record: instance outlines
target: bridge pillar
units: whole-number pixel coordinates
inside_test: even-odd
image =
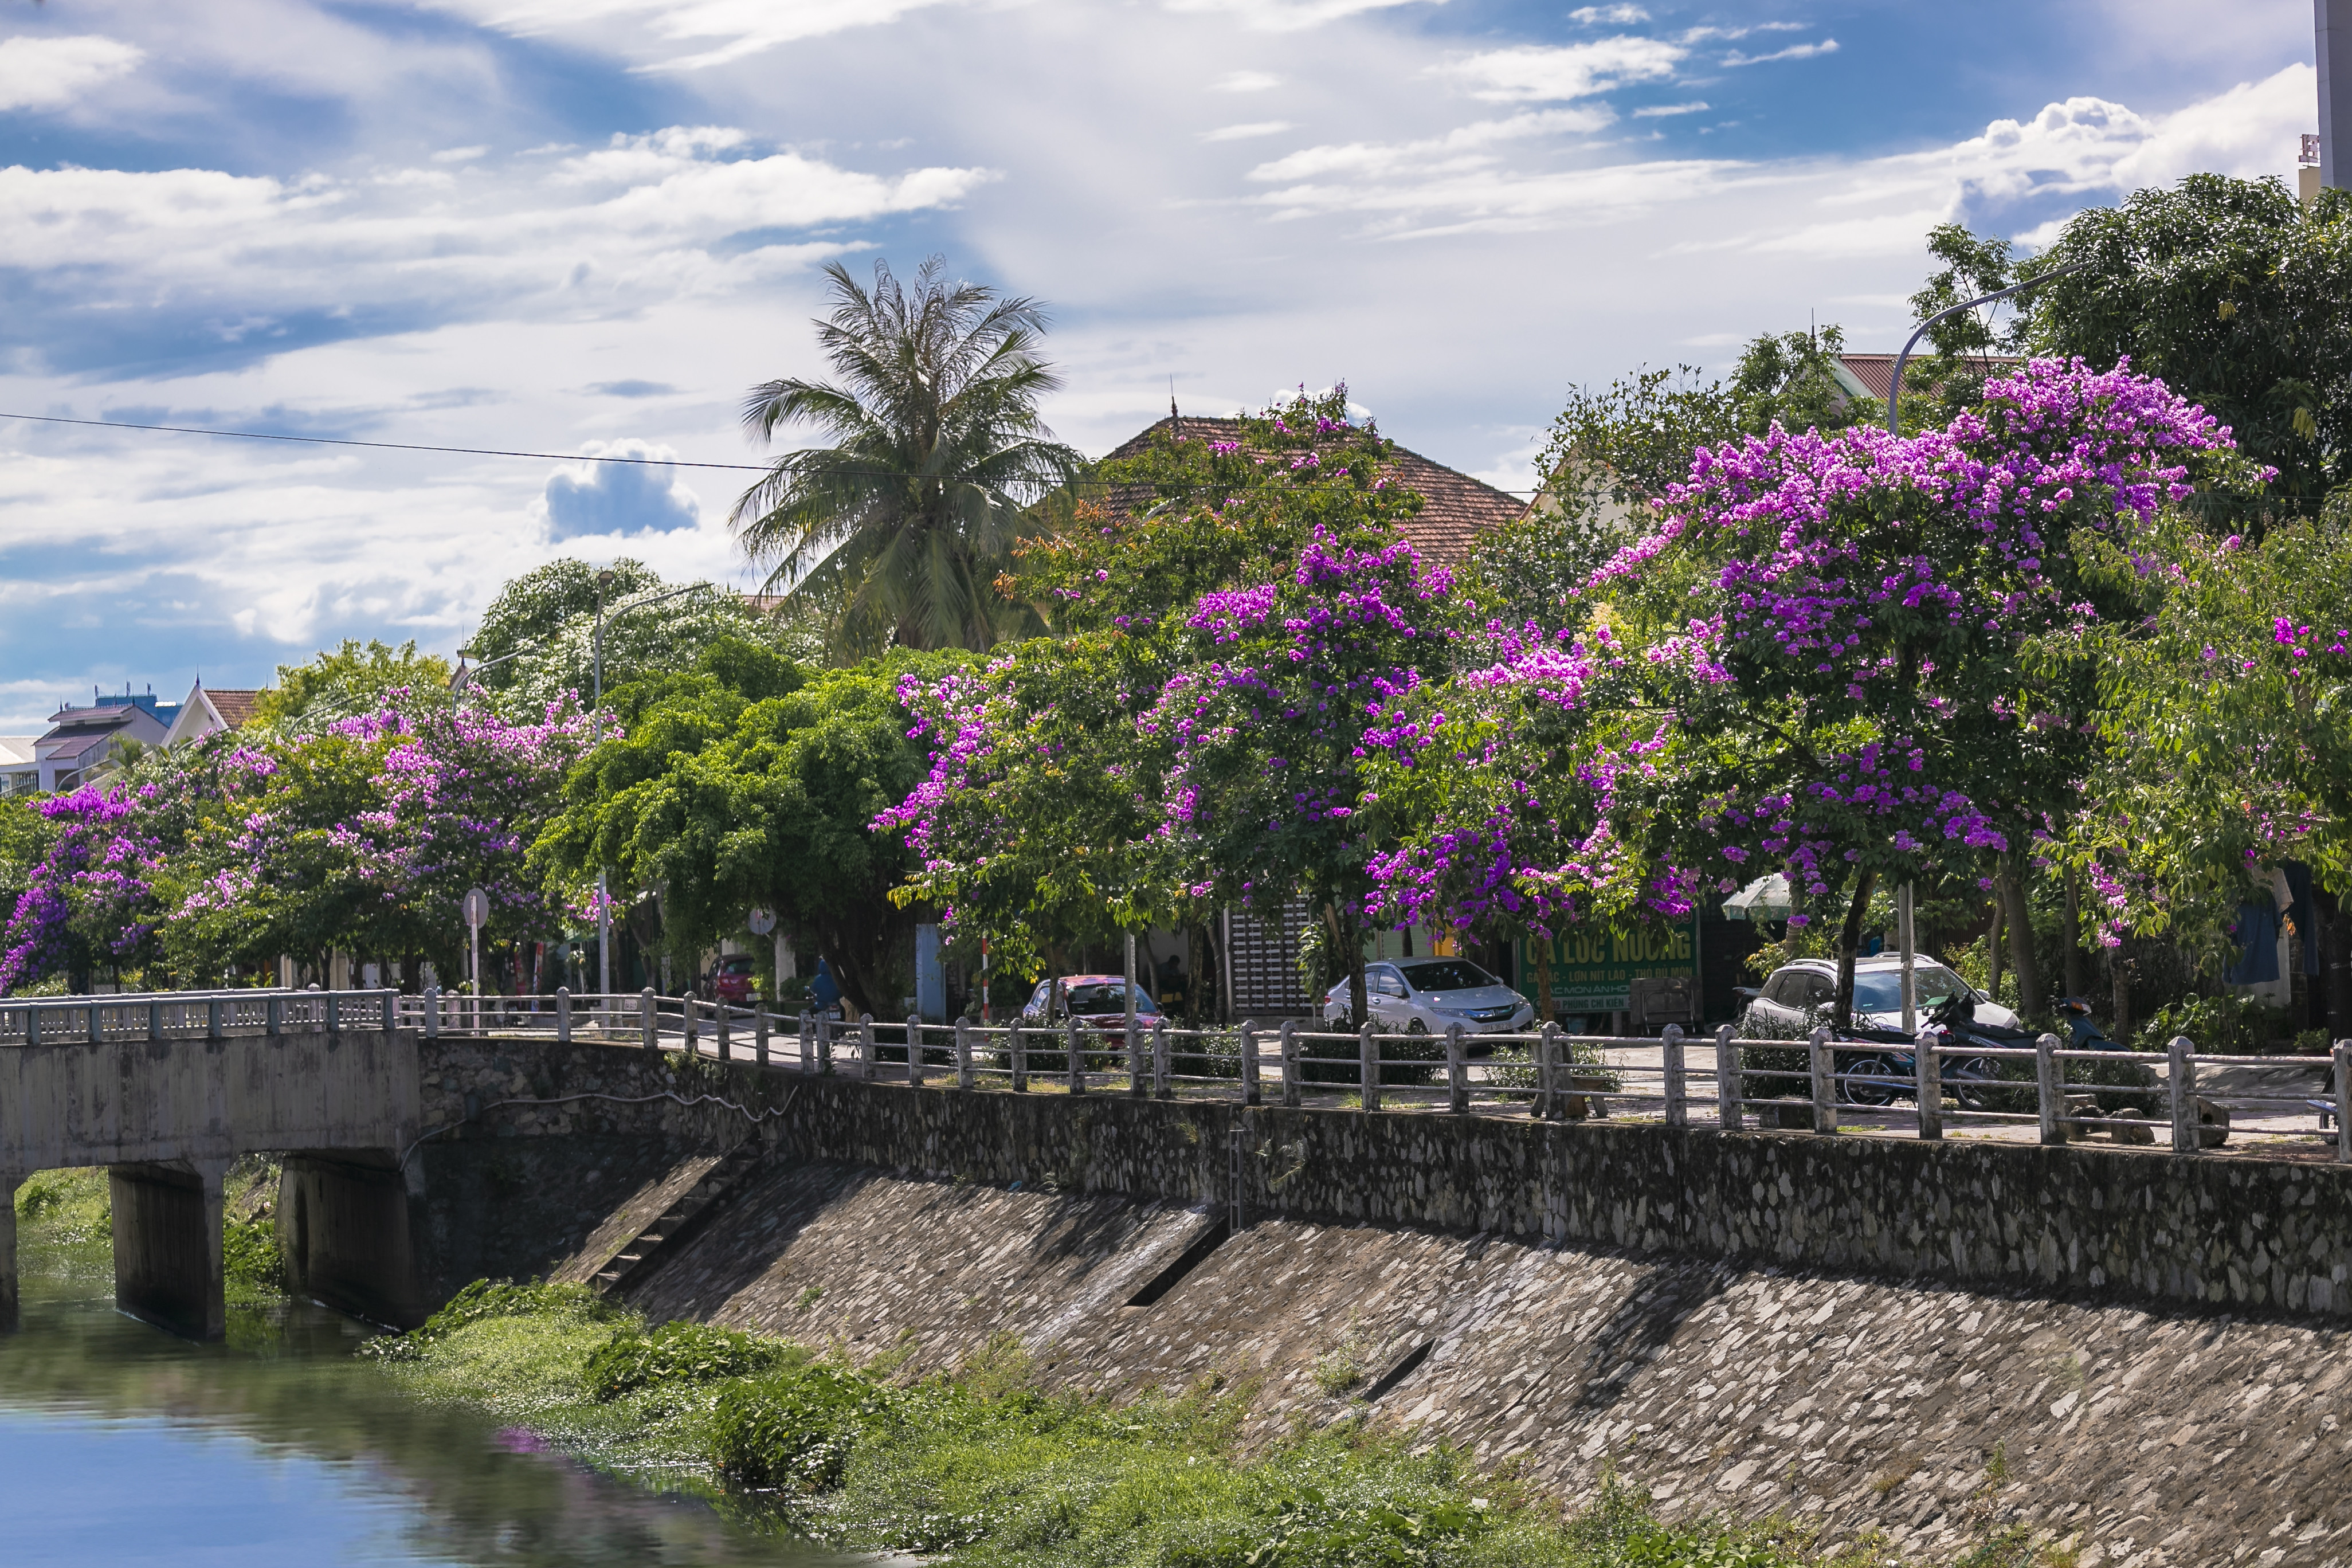
[[[283,1157],[277,1222],[292,1291],[354,1316],[399,1329],[423,1323],[430,1310],[420,1283],[409,1184],[389,1152],[290,1152]]]
[[[20,1326],[19,1280],[16,1250],[16,1216],[14,1196],[24,1177],[18,1173],[0,1173],[0,1331],[13,1331]]]
[[[209,1160],[110,1166],[117,1305],[128,1313],[194,1339],[218,1340],[226,1334],[223,1262],[223,1190],[228,1161]]]

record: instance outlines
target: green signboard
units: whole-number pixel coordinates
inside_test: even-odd
[[[1695,918],[1672,925],[1629,921],[1607,925],[1586,925],[1570,929],[1553,942],[1552,994],[1561,1011],[1571,1013],[1605,1013],[1629,1009],[1631,981],[1646,977],[1698,979],[1697,924]],[[1532,995],[1538,972],[1534,947],[1523,937],[1517,951],[1521,991]]]

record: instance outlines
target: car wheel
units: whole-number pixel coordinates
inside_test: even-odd
[[[1417,1016],[1410,1021],[1406,1032],[1412,1036],[1426,1036],[1429,1031],[1424,1022]]]
[[[1872,1108],[1885,1107],[1896,1098],[1902,1073],[1889,1058],[1878,1056],[1855,1058],[1843,1069],[1839,1085],[1839,1097],[1854,1105]]]

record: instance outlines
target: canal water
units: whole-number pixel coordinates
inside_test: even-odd
[[[117,1314],[110,1279],[89,1268],[35,1275],[28,1257],[23,1331],[0,1337],[0,1560],[14,1568],[325,1568],[325,1564],[394,1568],[812,1568],[843,1560],[734,1525],[703,1502],[604,1475],[478,1415],[405,1398],[351,1353],[362,1331],[339,1315],[307,1304],[236,1310],[226,1345],[195,1345]]]

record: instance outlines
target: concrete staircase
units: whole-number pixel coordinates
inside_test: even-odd
[[[617,1296],[646,1279],[667,1258],[675,1256],[737,1196],[752,1185],[764,1166],[766,1150],[756,1135],[736,1145],[667,1209],[646,1226],[589,1282],[600,1295]]]

